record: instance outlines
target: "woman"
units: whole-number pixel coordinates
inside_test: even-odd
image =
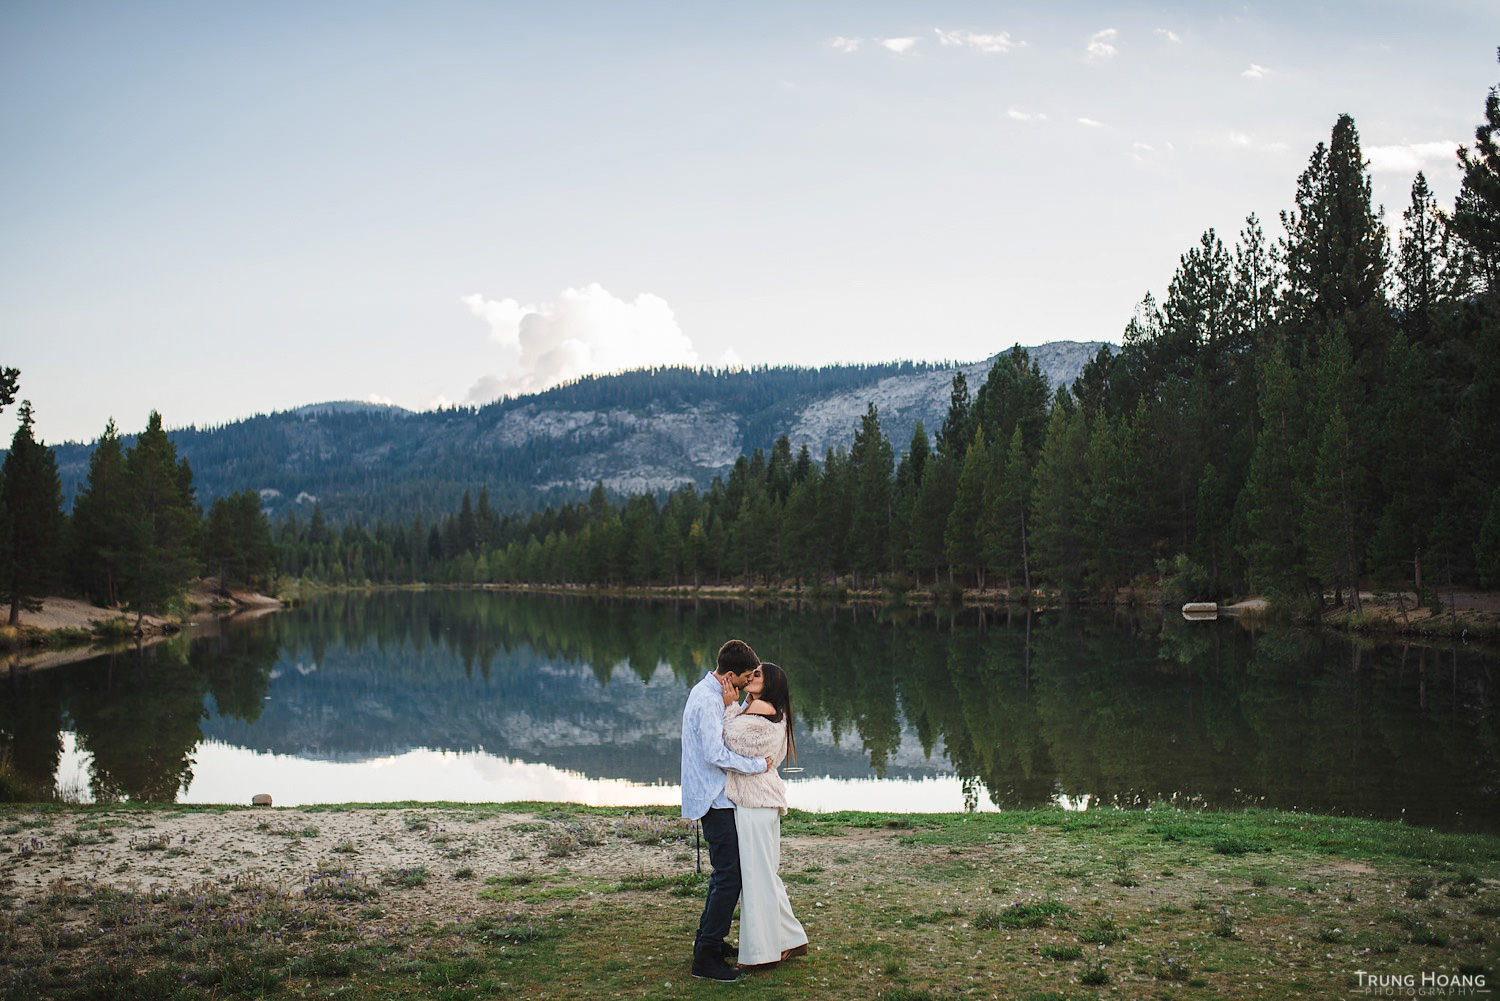
[[[789,956],[806,954],[808,936],[792,911],[782,880],[778,874],[780,858],[780,818],[786,811],[785,785],[775,768],[756,774],[727,773],[725,794],[734,803],[742,879],[739,955],[740,968],[773,965]],[[786,673],[776,664],[763,663],[753,673],[746,689],[746,703],[729,705],[725,710],[724,739],[729,749],[749,757],[770,756],[778,766],[789,754],[795,762],[792,710]]]

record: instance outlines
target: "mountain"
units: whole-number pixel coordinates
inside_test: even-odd
[[[414,412],[397,407],[354,402],[319,403],[210,428],[174,430],[170,436],[193,470],[200,503],[249,487],[258,490],[272,516],[296,510],[307,516],[318,502],[331,520],[432,518],[457,510],[463,493],[487,488],[496,510],[526,510],[549,502],[582,496],[597,480],[616,493],[666,490],[688,481],[705,488],[739,458],[787,433],[795,450],[805,443],[819,460],[829,448],[847,447],[868,404],[874,402],[898,456],[904,450],[919,419],[933,435],[947,412],[953,373],[960,369],[974,393],[992,366],[995,357],[958,367],[909,362],[820,368],[771,367],[730,372],[672,368],[587,378],[531,396],[508,399],[483,407]],[[1026,349],[1054,386],[1072,383],[1102,342],[1055,342]],[[69,502],[86,480],[91,445],[67,444],[54,449]]]

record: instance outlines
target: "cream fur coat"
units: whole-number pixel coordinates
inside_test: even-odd
[[[724,740],[730,750],[748,757],[772,757],[778,767],[787,754],[786,721],[772,722],[766,717],[745,713],[747,703],[727,706],[724,715]],[[730,771],[726,772],[726,796],[738,806],[777,808],[782,815],[787,810],[785,786],[777,770],[773,769],[763,773],[746,774]]]

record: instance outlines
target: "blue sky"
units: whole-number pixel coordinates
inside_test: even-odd
[[[1309,154],[1343,111],[1354,116],[1393,230],[1419,167],[1447,205],[1458,185],[1452,148],[1471,139],[1488,88],[1499,80],[1500,7],[1490,2],[1053,4],[824,2],[690,3],[60,3],[11,0],[0,20],[0,364],[19,367],[44,441],[92,439],[110,417],[132,432],[157,408],[170,426],[208,425],[324,399],[383,399],[413,408],[488,400],[582,373],[650,363],[759,364],[981,358],[1014,343],[1117,338],[1141,296],[1165,289],[1179,256],[1210,226],[1230,243],[1252,211],[1273,237]],[[13,433],[15,408],[0,416],[0,436]]]

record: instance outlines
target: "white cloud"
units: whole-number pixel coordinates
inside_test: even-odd
[[[1026,43],[1013,41],[1007,31],[997,34],[981,34],[965,31],[946,31],[934,28],[940,42],[944,47],[957,46],[969,47],[983,53],[1005,53],[1018,46],[1024,46]]]
[[[848,38],[841,36],[834,38],[829,42],[830,46],[839,51],[845,53],[852,53],[859,49],[862,40],[858,38]]]
[[[366,402],[375,405],[394,406],[395,404],[393,399],[389,397],[373,393],[366,397]]]
[[[1144,162],[1156,153],[1155,148],[1149,144],[1142,142],[1136,142],[1131,145],[1130,153],[1131,157],[1139,162]]]
[[[720,356],[716,363],[717,368],[733,371],[738,371],[744,369],[744,362],[737,352],[731,347],[726,349]]]
[[[1233,132],[1228,135],[1229,142],[1233,145],[1243,147],[1250,147],[1252,144],[1252,140],[1247,134],[1239,132]]]
[[[1259,80],[1264,78],[1272,72],[1269,69],[1261,65],[1252,63],[1248,68],[1241,72],[1241,76],[1246,79]]]
[[[1156,28],[1155,34],[1162,36],[1170,43],[1176,44],[1181,42],[1181,36],[1169,29],[1163,28]]]
[[[1103,127],[1103,123],[1088,117],[1080,117],[1076,119],[1078,124],[1091,128],[1099,128]]]
[[[1088,58],[1093,59],[1111,58],[1118,53],[1114,43],[1118,36],[1118,29],[1109,28],[1097,32],[1090,37],[1087,46]]]
[[[1043,113],[1035,113],[1023,111],[1015,108],[1012,108],[1007,111],[1007,116],[1013,120],[1021,122],[1044,121],[1048,117]]]
[[[531,393],[589,374],[606,373],[654,365],[696,365],[700,360],[689,338],[682,332],[668,303],[659,296],[644,292],[631,301],[622,300],[595,283],[580,289],[566,289],[553,302],[524,306],[512,299],[492,300],[477,294],[459,300],[490,326],[490,336],[507,354],[508,371],[481,377],[468,392],[467,403],[487,403],[507,393]]]
[[[1426,170],[1430,165],[1451,165],[1456,162],[1456,151],[1460,144],[1455,141],[1439,141],[1366,147],[1364,151],[1368,158],[1371,171],[1377,173],[1397,173],[1413,175],[1418,171]]]
[[[911,50],[917,43],[919,39],[915,37],[899,37],[893,38],[880,39],[880,44],[891,52],[898,54],[903,54]]]

